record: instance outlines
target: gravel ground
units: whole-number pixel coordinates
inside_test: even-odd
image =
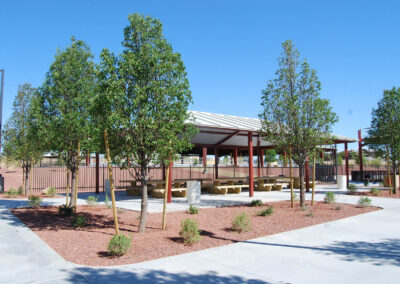
[[[263,203],[263,207],[238,206],[203,209],[196,215],[191,215],[183,211],[167,213],[167,231],[161,231],[162,213],[148,214],[146,232],[142,234],[137,233],[139,221],[139,212],[127,210],[120,211],[118,216],[121,234],[132,235],[132,247],[126,255],[118,258],[112,258],[108,256],[106,250],[107,244],[114,233],[112,211],[103,205],[91,206],[82,205],[78,207],[79,214],[86,216],[89,226],[73,230],[69,218],[59,216],[57,207],[21,208],[10,210],[51,247],[67,260],[78,264],[96,266],[107,266],[134,263],[215,247],[287,231],[377,210],[377,207],[362,208],[347,204],[325,204],[321,202],[316,202],[312,209],[309,205],[305,211],[298,206],[292,209],[289,201]],[[189,246],[183,244],[179,234],[180,222],[186,218],[193,218],[198,222],[201,233],[201,240],[196,244]],[[252,230],[241,234],[234,232],[230,229],[232,221],[236,215],[244,212],[251,217]],[[257,212],[273,204],[274,212],[271,216],[265,217],[257,216]]]

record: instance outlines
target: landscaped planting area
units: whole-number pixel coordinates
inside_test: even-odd
[[[139,222],[139,212],[127,210],[119,210],[118,216],[120,229],[120,233],[132,238],[131,247],[124,256],[116,257],[110,257],[107,251],[108,243],[115,233],[112,211],[103,205],[89,206],[90,205],[78,206],[78,216],[82,216],[82,226],[73,226],[77,220],[72,223],[73,217],[64,217],[59,214],[57,207],[21,208],[10,210],[51,247],[67,260],[78,264],[98,266],[108,266],[140,262],[228,244],[309,226],[369,212],[380,209],[376,207],[361,207],[354,205],[317,202],[312,207],[308,204],[303,209],[298,206],[291,208],[289,200],[279,202],[269,202],[255,207],[247,205],[228,207],[201,209],[198,214],[191,214],[187,211],[171,212],[167,214],[167,227],[165,231],[161,230],[162,213],[149,214],[145,233],[137,233]],[[182,221],[189,218],[197,222],[200,232],[200,239],[192,244],[184,244],[182,238],[179,234]],[[235,217],[244,213],[250,218],[249,231],[244,230],[240,233],[232,228]],[[259,215],[260,211],[273,207],[271,214]]]

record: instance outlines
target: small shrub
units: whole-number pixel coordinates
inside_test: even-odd
[[[114,235],[109,242],[107,248],[108,254],[112,256],[121,256],[127,253],[131,246],[131,243],[132,237],[128,237],[124,235]]]
[[[54,187],[50,187],[47,191],[46,196],[49,197],[54,197],[57,193],[57,189]]]
[[[249,217],[246,213],[242,213],[238,215],[237,215],[232,222],[232,230],[233,230],[239,233],[240,233],[252,230],[251,229],[251,221]]]
[[[201,237],[200,236],[200,232],[198,228],[198,225],[196,221],[192,219],[183,219],[181,223],[180,231],[179,232],[179,236],[182,237],[185,245],[189,245],[199,241]]]
[[[307,211],[309,208],[307,205],[302,207],[301,208],[302,211]]]
[[[72,216],[73,214],[73,210],[74,208],[70,206],[66,205],[62,205],[58,207],[58,211],[60,215],[67,217]]]
[[[21,185],[18,189],[18,195],[23,195],[24,191],[24,190]]]
[[[28,197],[28,203],[29,207],[36,207],[40,206],[40,205],[42,201],[39,196],[32,195]]]
[[[375,196],[378,196],[379,194],[379,189],[377,188],[371,188],[370,193]]]
[[[112,203],[110,201],[108,197],[108,195],[109,194],[105,193],[105,204],[109,210],[112,206]]]
[[[117,208],[117,213],[124,213],[125,211],[125,210],[121,208]]]
[[[97,202],[99,198],[98,196],[91,195],[87,197],[86,202],[88,205],[92,206],[96,205]]]
[[[367,186],[369,185],[369,180],[370,179],[366,178],[364,180],[364,185]]]
[[[87,221],[85,217],[83,216],[78,215],[74,215],[73,220],[72,218],[71,223],[74,229],[78,227],[86,227],[87,225]]]
[[[372,200],[370,198],[366,197],[360,197],[359,201],[358,202],[359,206],[362,207],[367,207],[371,206],[371,204]]]
[[[262,200],[258,199],[256,200],[252,200],[250,204],[250,206],[254,207],[258,206],[262,206]]]
[[[314,217],[314,215],[313,210],[311,210],[306,213],[306,217]]]
[[[269,206],[269,207],[258,212],[258,215],[261,216],[269,216],[273,214],[274,212],[273,206]]]
[[[296,193],[294,193],[293,196],[293,200],[295,201],[299,201],[299,195]]]
[[[335,210],[339,210],[343,207],[341,205],[337,205],[335,208]]]
[[[198,214],[199,212],[199,208],[196,207],[192,205],[190,205],[189,210],[188,209],[189,214]]]
[[[348,188],[349,194],[355,194],[358,190],[357,186],[354,184],[349,184]]]
[[[20,195],[19,192],[20,191],[11,187],[8,192],[4,192],[10,197],[14,197]]]
[[[325,195],[324,202],[330,204],[330,203],[334,203],[336,199],[335,194],[334,192],[327,192]]]

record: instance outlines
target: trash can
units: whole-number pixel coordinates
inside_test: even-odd
[[[187,181],[187,202],[191,205],[200,204],[201,200],[201,185],[200,181]]]
[[[346,175],[338,175],[337,178],[337,183],[338,189],[346,190],[347,188],[347,184]]]

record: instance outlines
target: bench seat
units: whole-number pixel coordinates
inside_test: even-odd
[[[173,198],[174,197],[186,197],[187,191],[187,189],[185,188],[172,188],[171,190]],[[164,195],[165,189],[163,188],[152,189],[151,196],[154,198],[164,198]]]

